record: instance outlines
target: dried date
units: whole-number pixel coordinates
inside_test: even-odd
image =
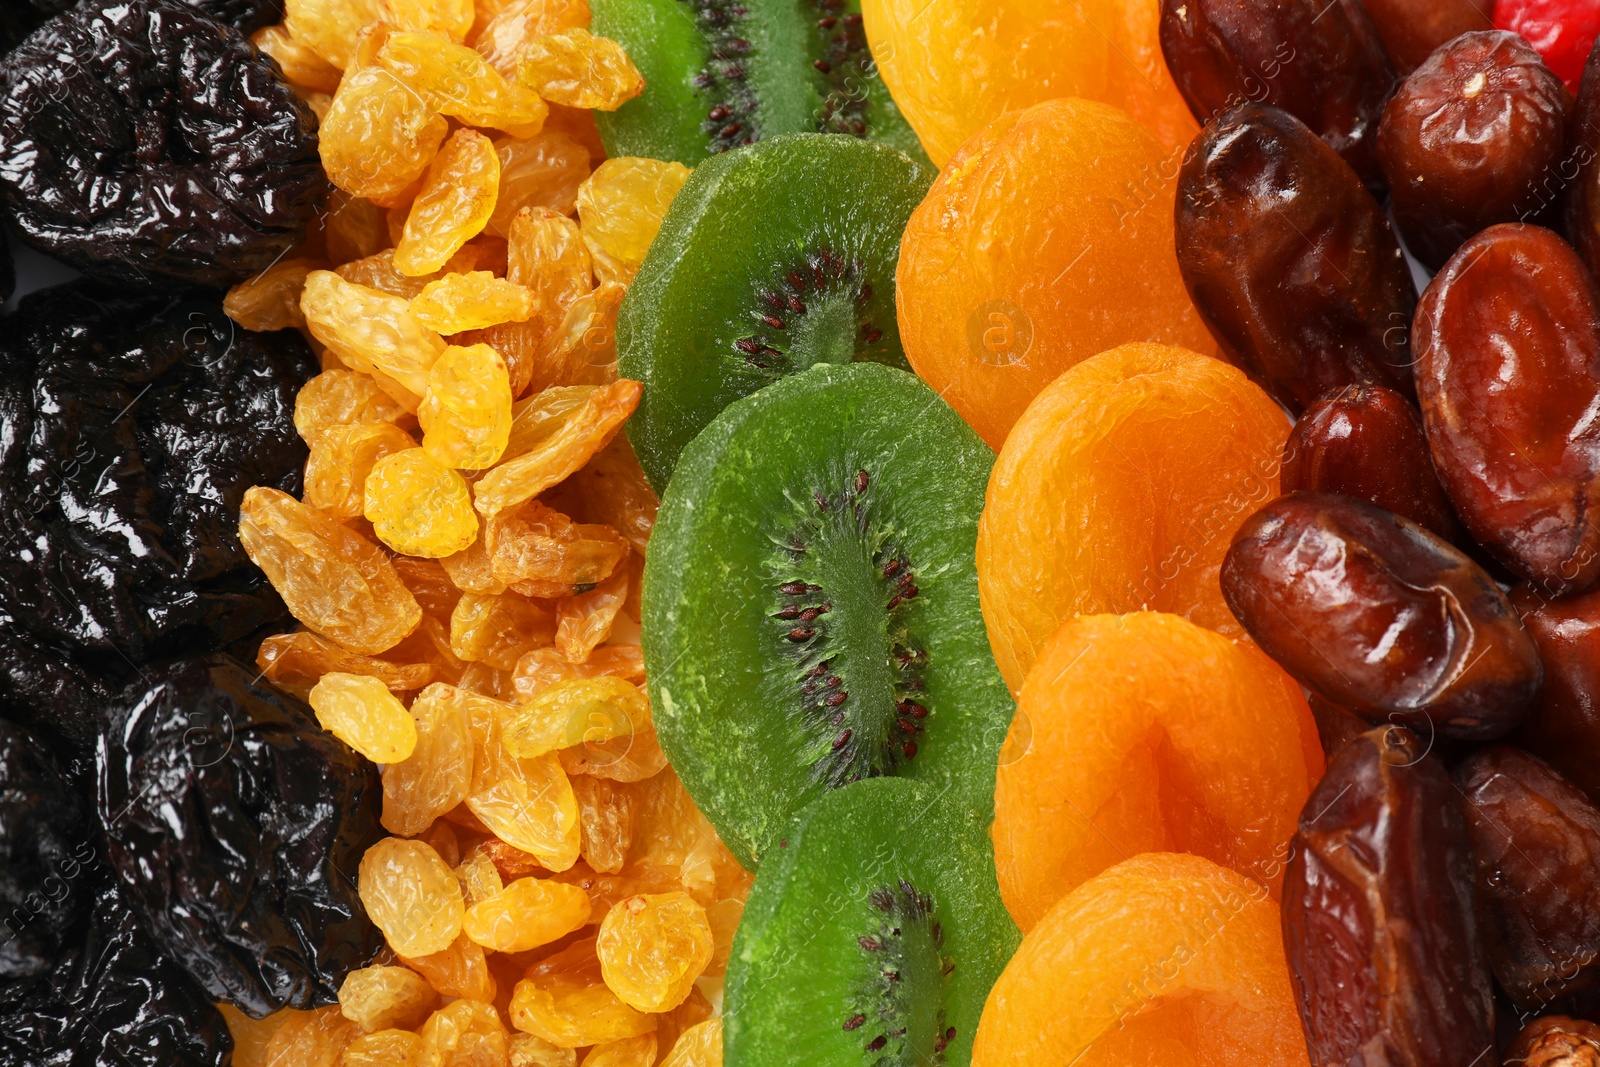
[[[1558,175],[1567,188],[1564,207],[1564,231],[1592,272],[1600,272],[1600,51],[1592,51],[1584,68],[1570,125],[1568,150]]]
[[[1416,295],[1402,252],[1385,215],[1348,166],[1297,119],[1280,109],[1245,103],[1220,115],[1194,139],[1181,167],[1176,212],[1176,249],[1181,273],[1195,304],[1230,360],[1257,379],[1277,399],[1296,414],[1324,393],[1355,383],[1374,383],[1412,395],[1408,333]]]
[[[1600,805],[1600,591],[1556,599],[1540,596],[1532,586],[1520,584],[1511,590],[1510,600],[1536,644],[1546,675],[1538,702],[1507,740],[1546,760],[1593,801]]]
[[[1343,495],[1301,492],[1278,498],[1244,522],[1221,567],[1221,588],[1231,610],[1255,641],[1296,679],[1326,699],[1372,721],[1392,721],[1455,738],[1475,740],[1501,736],[1517,723],[1539,691],[1543,673],[1535,647],[1503,592],[1475,562],[1428,531],[1372,504]]]
[[[1600,500],[1600,436],[1592,428],[1600,401],[1600,292],[1579,257],[1557,234],[1536,226],[1513,223],[1490,227],[1465,243],[1428,286],[1418,306],[1413,333],[1417,356],[1416,379],[1423,421],[1437,469],[1459,517],[1477,541],[1514,572],[1553,596],[1579,592],[1600,580],[1600,524],[1590,512],[1590,502]]]
[[[1417,736],[1400,727],[1380,727],[1350,741],[1330,761],[1327,772],[1309,798],[1292,844],[1281,897],[1284,938],[1291,980],[1313,1064],[1406,1067],[1465,1067],[1495,1063],[1490,969],[1475,925],[1470,847],[1449,775]]]
[[[1370,17],[1398,74],[1403,77],[1421,65],[1436,48],[1464,33],[1493,29],[1490,18],[1475,0],[1363,0],[1363,6]]]
[[[1508,1067],[1600,1067],[1600,1026],[1590,1021],[1557,1015],[1540,1018],[1527,1025],[1519,1034],[1507,1050],[1504,1062]]]

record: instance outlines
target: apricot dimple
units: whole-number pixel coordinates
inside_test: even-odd
[[[1013,429],[991,475],[977,543],[980,600],[996,661],[1013,693],[1020,688],[1039,650],[1062,622],[1079,614],[1167,611],[1230,636],[1242,633],[1222,597],[1217,574],[1234,532],[1251,513],[1279,494],[1279,461],[1290,426],[1282,411],[1235,367],[1188,350],[1149,344],[1128,344],[1086,360],[1061,376],[1034,400]]]
[[[1289,981],[1277,908],[1261,885],[1196,856],[1153,852],[1130,859],[1086,882],[1060,901],[1027,936],[990,993],[973,1047],[972,1067],[989,1067],[1025,1063],[1069,1063],[1081,1067],[1124,1067],[1131,1064],[1184,1064],[1199,1067],[1252,1067],[1265,1063],[1289,1067],[1307,1067],[1309,1061]]]
[[[1262,653],[1171,615],[1148,613],[1084,616],[1066,622],[1048,642],[1022,690],[1008,745],[998,772],[993,833],[1000,892],[1014,920],[1027,932],[1062,895],[1127,856],[1149,851],[1188,852],[1206,857],[1271,887],[1278,887],[1299,812],[1323,767],[1312,713],[1295,683]]]
[[[1069,366],[1125,342],[1160,342],[1214,354],[1215,345],[1191,302],[1178,268],[1174,242],[1174,208],[1180,160],[1121,110],[1087,100],[1062,98],[999,118],[961,147],[907,223],[896,275],[898,319],[905,351],[914,368],[997,450],[1029,401]]]

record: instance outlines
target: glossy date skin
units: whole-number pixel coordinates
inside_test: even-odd
[[[1419,66],[1438,47],[1464,33],[1493,29],[1492,24],[1486,13],[1472,0],[1363,0],[1363,6],[1370,17],[1398,74],[1403,77]]]
[[[1283,492],[1306,491],[1338,493],[1363,499],[1393,512],[1452,542],[1460,535],[1461,529],[1432,465],[1420,418],[1414,406],[1398,392],[1377,385],[1350,385],[1311,404],[1300,417],[1285,444],[1281,478]]]
[[[1193,140],[1181,168],[1176,209],[1176,248],[1181,274],[1199,311],[1227,356],[1295,414],[1327,392],[1355,383],[1375,383],[1412,395],[1407,338],[1416,298],[1409,271],[1388,220],[1349,167],[1296,118],[1277,108],[1245,103],[1222,114]]]
[[[1410,251],[1436,271],[1466,239],[1495,223],[1534,220],[1552,206],[1558,193],[1569,98],[1563,83],[1521,37],[1500,30],[1466,34],[1444,45],[1404,81],[1385,108],[1378,134],[1378,154],[1391,192],[1395,216]]]
[[[1391,721],[1465,741],[1501,737],[1519,721],[1539,691],[1543,671],[1534,645],[1503,592],[1475,562],[1428,531],[1372,504],[1344,495],[1299,492],[1278,498],[1244,522],[1221,565],[1221,587],[1229,607],[1254,640],[1298,681],[1326,699],[1373,722]]]
[[[1577,254],[1557,234],[1537,226],[1516,223],[1493,226],[1467,241],[1429,285],[1418,306],[1413,330],[1418,398],[1435,465],[1459,517],[1477,541],[1510,569],[1551,597],[1580,592],[1600,580],[1600,520],[1590,505],[1600,498],[1600,428],[1594,415],[1600,404],[1600,292]]]
[[[1546,674],[1539,700],[1508,740],[1547,761],[1595,802],[1600,805],[1600,590],[1558,600],[1540,596],[1533,587],[1523,583],[1511,589],[1510,600],[1536,644]]]
[[[1472,753],[1453,771],[1477,865],[1477,893],[1492,918],[1486,929],[1486,945],[1495,977],[1519,1010],[1537,1012],[1558,997],[1594,984],[1600,973],[1600,813],[1582,792],[1543,761],[1509,745],[1494,745]]]
[[[1495,1065],[1491,984],[1487,960],[1473,920],[1472,857],[1450,777],[1422,739],[1400,727],[1380,727],[1352,740],[1331,759],[1325,776],[1309,798],[1293,841],[1282,893],[1282,924],[1291,980],[1313,1064],[1325,1067],[1364,1064],[1373,1067],[1461,1067]]]
[[[1564,207],[1564,227],[1566,235],[1592,271],[1600,270],[1600,54],[1592,51],[1584,69],[1570,125],[1569,146],[1559,177],[1568,184]]]
[[[1397,80],[1376,31],[1359,0],[1282,0],[1268,5],[1244,0],[1162,0],[1158,35],[1167,66],[1197,121],[1203,126],[1234,105],[1247,101],[1277,106],[1298,118],[1342,157],[1372,189],[1381,189],[1382,179],[1376,156],[1376,132],[1382,109]]]

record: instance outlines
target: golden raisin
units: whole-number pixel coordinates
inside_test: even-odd
[[[425,31],[443,36],[457,43],[463,41],[471,30],[474,20],[474,5],[472,0],[380,0],[383,20],[395,29]]]
[[[464,593],[483,595],[497,595],[506,591],[506,583],[499,581],[494,575],[487,540],[494,527],[494,520],[489,520],[483,528],[482,535],[464,550],[439,561],[454,585]]]
[[[423,449],[434,459],[448,467],[477,470],[489,467],[499,460],[509,440],[513,405],[507,366],[497,351],[486,344],[474,344],[469,347],[449,346],[431,370],[428,389],[417,412],[424,434]]]
[[[659,1054],[664,1061],[676,1046],[680,1036],[699,1024],[712,1018],[717,1012],[697,986],[685,1001],[670,1012],[659,1015],[657,1032]]]
[[[313,49],[293,36],[283,24],[263,28],[252,36],[253,43],[265,54],[274,59],[282,70],[286,79],[296,86],[333,94],[340,84],[341,72]]]
[[[498,670],[512,671],[524,653],[532,648],[549,645],[554,633],[554,618],[546,607],[515,593],[484,595],[467,593],[463,595],[451,617],[451,646],[456,655],[465,661],[486,663]]]
[[[469,999],[459,1000],[436,1011],[419,1031],[424,1047],[423,1062],[431,1067],[504,1067],[508,1057],[508,1036],[493,1005]]]
[[[432,822],[463,802],[471,785],[473,749],[464,709],[454,687],[436,683],[421,691],[413,701],[410,711],[417,733],[416,746],[410,757],[387,768],[383,776],[382,825],[392,833],[408,837],[424,831]]]
[[[435,111],[458,119],[469,126],[486,127],[531,135],[544,120],[548,107],[535,93],[504,78],[475,50],[430,33],[400,31],[389,35],[377,55],[382,66],[410,88]]]
[[[635,798],[627,787],[606,780],[585,776],[572,778],[573,790],[578,803],[582,836],[581,857],[597,873],[621,873],[633,839],[635,818]]]
[[[337,1067],[342,1052],[360,1033],[359,1027],[341,1014],[339,1008],[331,1006],[297,1013],[278,1028],[269,1041],[265,1061],[266,1067]]]
[[[309,444],[323,430],[344,423],[394,422],[405,416],[406,412],[366,374],[348,370],[327,370],[308,380],[297,394],[294,419],[297,432]]]
[[[639,157],[623,157],[605,160],[578,191],[577,206],[584,235],[592,244],[623,263],[637,269],[656,234],[668,207],[690,174],[689,169],[682,164]]]
[[[483,949],[462,934],[444,951],[420,957],[402,957],[402,962],[425,977],[441,995],[485,1002],[493,1001],[497,993],[497,985],[489,969]]]
[[[548,101],[572,107],[613,111],[643,92],[645,81],[620,44],[613,40],[592,35],[587,29],[574,27],[561,33],[535,38],[527,43],[517,68],[517,80]]]
[[[745,898],[741,895],[716,901],[706,908],[708,922],[711,928],[715,946],[712,958],[704,973],[707,977],[719,977],[724,974],[731,954],[732,944],[745,908]]]
[[[571,776],[585,775],[625,783],[644,781],[658,775],[668,764],[653,728],[602,742],[587,742],[575,747],[561,750],[557,755],[564,770]]]
[[[508,236],[508,279],[527,287],[537,294],[541,306],[565,312],[578,298],[593,290],[591,258],[577,224],[554,207],[517,211],[511,218]]]
[[[703,907],[684,892],[635,896],[613,908],[602,921],[596,940],[596,950],[607,986],[632,1007],[645,1012],[666,1012],[681,1003],[710,960],[715,942]]]
[[[364,488],[366,479],[377,462],[389,455],[418,447],[412,436],[388,421],[334,425],[325,429],[313,439],[304,473],[304,502],[342,521],[364,514]]]
[[[504,743],[507,751],[518,758],[533,758],[547,753],[585,743],[599,743],[651,728],[649,703],[642,689],[620,678],[602,676],[590,679],[557,682],[517,709],[504,725]]]
[[[399,198],[424,175],[448,132],[448,122],[390,72],[378,67],[368,67],[346,74],[319,129],[320,156],[330,182],[349,194],[382,204]]]
[[[403,275],[416,276],[438,271],[469,240],[481,233],[496,206],[499,177],[499,160],[489,139],[475,130],[459,129],[449,138],[430,165],[421,189],[408,212],[401,237],[394,250],[394,265]]]
[[[655,1031],[656,1019],[623,1003],[604,981],[593,938],[582,940],[530,967],[525,978],[516,985],[510,1005],[510,1016],[514,1026],[560,1047],[575,1048],[639,1036]]]
[[[667,1058],[662,1062],[661,1067],[722,1067],[722,1018],[711,1018],[687,1030],[678,1038]]]
[[[645,679],[641,647],[637,645],[609,645],[596,650],[584,664],[573,664],[554,648],[538,649],[525,653],[514,670],[513,686],[517,698],[522,701],[530,700],[556,682],[572,679],[613,675],[641,685]]]
[[[582,1067],[653,1067],[656,1061],[657,1049],[657,1034],[651,1033],[636,1037],[607,1042],[594,1046],[582,1061]]]
[[[412,313],[427,327],[447,336],[507,322],[521,322],[531,317],[535,310],[534,296],[528,289],[495,276],[487,270],[463,274],[451,273],[427,284],[411,305]]]
[[[447,620],[461,594],[460,590],[455,587],[440,561],[419,559],[411,557],[396,557],[394,563],[396,570],[402,581],[413,594],[424,611],[436,617]]]
[[[365,517],[372,522],[377,538],[398,553],[438,559],[461,551],[476,539],[479,524],[472,507],[471,488],[459,473],[435,460],[424,449],[414,448],[388,455],[375,464],[365,483]]]
[[[265,1067],[269,1044],[275,1034],[286,1022],[307,1013],[288,1008],[278,1010],[258,1020],[250,1017],[231,1004],[224,1001],[216,1003],[234,1041],[232,1067]]]
[[[324,221],[324,236],[327,258],[334,263],[344,263],[375,254],[389,246],[385,212],[372,201],[349,194],[342,190],[330,192],[327,215]]]
[[[393,764],[409,758],[416,746],[417,732],[410,714],[380,679],[364,674],[330,672],[324,674],[310,693],[309,702],[323,728],[372,761],[381,764]]]
[[[515,406],[509,440],[502,462],[479,481],[476,507],[487,516],[520,505],[574,473],[599,451],[637,407],[642,387],[637,381],[624,379],[608,386],[575,386],[550,388]]]
[[[576,299],[550,337],[543,342],[538,353],[531,380],[537,388],[545,384],[608,385],[616,381],[616,321],[626,286],[603,278],[595,288]],[[598,270],[599,262],[591,257]]]
[[[333,66],[341,70],[347,67],[354,55],[357,36],[364,27],[380,18],[378,0],[285,0],[285,26],[294,39],[313,49]]]
[[[505,751],[501,729],[512,707],[499,701],[473,695],[467,705],[474,746],[474,777],[466,804],[470,811],[502,841],[534,856],[550,871],[565,871],[577,861],[581,839],[576,800],[569,780],[555,756],[519,760]]]
[[[588,149],[569,135],[558,131],[546,130],[529,139],[501,138],[495,142],[501,165],[501,183],[496,208],[487,227],[488,232],[509,238],[512,222],[523,208],[554,211],[564,216],[575,211],[577,190],[591,173],[591,156]]]
[[[587,592],[563,598],[557,604],[557,626],[555,641],[558,648],[568,659],[576,663],[585,662],[597,646],[608,638],[617,615],[627,599],[629,584],[627,570],[619,570]]]
[[[427,286],[451,273],[467,273],[477,269],[482,258],[481,250],[470,242],[452,256],[440,271],[413,277],[402,274],[394,267],[393,248],[385,249],[359,260],[342,264],[333,270],[348,281],[410,300],[416,299]]]
[[[347,1046],[339,1062],[341,1067],[423,1067],[423,1040],[416,1034],[402,1029],[384,1029],[360,1037]]]
[[[608,525],[625,537],[642,556],[645,551],[659,507],[659,500],[646,479],[626,435],[618,434],[582,468],[564,482],[561,488],[563,494],[570,493],[577,501],[571,509],[553,501],[551,506],[582,516],[584,521]]]
[[[234,321],[247,330],[263,332],[302,327],[306,323],[300,308],[300,298],[306,276],[319,265],[314,260],[302,258],[281,260],[254,277],[234,286],[223,299],[223,311]]]
[[[587,895],[579,888],[550,880],[525,877],[512,882],[497,894],[477,903],[468,909],[463,926],[466,935],[487,949],[508,953],[523,952],[554,941],[581,928],[589,921],[591,906]]]
[[[653,868],[675,871],[678,882],[703,906],[716,900],[746,894],[751,878],[730,855],[703,814],[697,808],[674,771],[667,769],[636,788],[639,801],[634,848],[626,870],[630,874]]]
[[[477,904],[501,892],[504,888],[504,881],[498,869],[485,850],[480,847],[475,849],[455,867],[456,879],[461,883],[469,917]]]
[[[369,675],[378,679],[394,692],[416,691],[432,681],[433,668],[428,664],[402,663],[355,654],[309,630],[268,636],[259,644],[256,662],[264,677],[282,689],[305,700],[320,677],[331,671]]]
[[[340,1012],[348,1019],[360,1026],[364,1032],[391,1029],[411,1030],[422,1024],[437,1003],[437,994],[423,977],[404,967],[375,965],[351,971],[345,976],[338,993]]]
[[[557,1046],[533,1034],[519,1033],[511,1035],[509,1046],[509,1067],[577,1067],[576,1050]]]
[[[239,537],[249,557],[266,575],[293,615],[305,625],[354,652],[373,656],[390,648],[415,629],[423,613],[400,580],[387,556],[363,537],[278,490],[256,486],[246,492],[241,506]]]
[[[498,71],[507,78],[514,78],[521,55],[532,41],[549,34],[560,33],[573,28],[587,28],[592,20],[588,0],[511,0],[486,19],[481,18],[486,0],[478,0],[481,26],[474,40],[474,47]]]
[[[411,313],[407,300],[347,281],[332,271],[313,271],[306,279],[301,306],[313,337],[334,352],[344,364],[356,370],[381,373],[404,387],[411,401],[406,410],[414,411],[427,387],[427,372],[447,346],[436,333],[421,325]],[[374,375],[380,386],[385,383]]]
[[[382,930],[390,947],[399,955],[407,957],[425,956],[448,949],[459,935],[465,910],[460,887],[451,869],[433,848],[419,841],[388,837],[368,849],[359,866],[359,894],[370,919]]]
[[[578,524],[534,499],[517,509],[488,518],[485,539],[488,544],[490,564],[494,577],[525,595],[549,598],[574,595],[578,587],[603,582],[625,559],[629,550],[627,543],[608,527]]]

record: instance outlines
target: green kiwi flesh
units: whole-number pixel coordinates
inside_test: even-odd
[[[759,871],[732,948],[724,992],[724,1064],[728,1067],[756,1067],[801,1062],[818,1067],[960,1066],[967,1063],[987,994],[1021,939],[999,898],[991,849],[982,824],[968,812],[950,809],[938,792],[905,780],[879,779],[857,783],[826,796],[803,811]]]
[[[643,647],[653,715],[661,745],[698,805],[747,869],[762,861],[800,808],[824,793],[866,778],[895,775],[926,782],[968,811],[992,813],[996,758],[1015,707],[993,661],[979,607],[974,559],[976,531],[994,455],[949,406],[912,374],[872,363],[820,364],[730,404],[685,451],[658,514],[646,560],[643,588]]]

